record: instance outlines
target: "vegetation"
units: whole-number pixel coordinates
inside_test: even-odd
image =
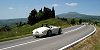
[[[6,26],[0,28],[0,32],[6,32],[11,30],[11,26],[10,28],[8,25],[4,25]]]
[[[71,22],[72,25],[76,24],[75,23],[75,19],[72,19]]]
[[[7,24],[8,26],[12,27],[16,27],[16,23],[23,22],[27,23],[28,19],[26,18],[19,18],[15,19],[10,19],[0,20],[0,26],[3,27]]]
[[[18,23],[17,21],[16,26],[16,27],[20,27],[24,25],[26,25],[26,23],[24,22],[20,22]]]
[[[55,11],[53,6],[52,10],[48,8],[44,7],[43,12],[41,7],[41,11],[40,9],[38,13],[36,10],[37,9],[32,10],[28,18],[28,24],[32,25],[42,20],[45,20],[51,18],[55,18]]]
[[[69,25],[73,25],[80,24],[83,22],[88,22],[88,20],[84,19],[78,19],[66,18],[57,18],[67,22]]]
[[[41,24],[46,23],[48,23],[48,25],[61,26],[63,28],[69,27],[70,26],[67,22],[60,19],[56,19],[52,18],[50,19],[44,20],[37,23],[31,26],[32,25],[27,24],[20,27],[13,28],[9,31],[5,32],[0,32],[0,41],[3,41],[15,39],[28,36],[32,36],[32,30],[37,28],[41,26]],[[70,20],[72,19],[68,19],[68,22],[72,21]]]
[[[80,19],[79,22],[80,25],[82,23],[82,19]]]

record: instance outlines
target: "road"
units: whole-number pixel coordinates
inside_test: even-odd
[[[0,42],[0,50],[57,50],[75,41],[87,35],[93,31],[94,29],[94,27],[89,25],[77,25],[75,26],[63,29],[62,32],[62,34],[61,35],[51,36],[53,37],[39,38],[33,38],[32,36],[28,37],[15,40],[8,41],[4,42]]]

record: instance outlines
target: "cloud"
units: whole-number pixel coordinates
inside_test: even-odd
[[[53,8],[54,7],[60,6],[57,4],[52,4]]]
[[[17,8],[13,8],[11,7],[7,9],[12,10],[16,9]]]
[[[71,6],[75,6],[79,4],[77,3],[65,3],[65,5]]]

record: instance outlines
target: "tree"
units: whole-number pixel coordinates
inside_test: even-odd
[[[94,20],[94,25],[96,25],[100,22],[95,21]]]
[[[75,20],[73,18],[71,21],[72,26],[73,25],[75,24]]]
[[[12,30],[10,29],[12,28],[7,25],[6,25],[0,29],[0,33],[1,31],[5,31],[6,32]]]
[[[36,14],[36,18],[37,22],[38,22],[44,19],[43,17],[43,13],[40,12]]]
[[[39,13],[42,13],[42,7],[40,11],[39,9]]]
[[[51,9],[44,7],[43,14],[44,21],[46,19],[52,18]]]
[[[55,18],[55,11],[53,6],[52,9],[52,10],[48,8],[44,7],[43,11],[42,8],[41,8],[38,13],[35,9],[31,11],[31,12],[28,18],[28,24],[32,25],[42,20],[45,20],[51,18]]]
[[[52,16],[52,18],[55,18],[55,11],[53,6],[52,8],[52,12],[51,10]]]
[[[24,22],[20,22],[15,24],[17,25],[15,26],[19,27],[27,24]]]
[[[22,22],[19,22],[19,27],[23,25]]]
[[[20,26],[19,25],[19,23],[16,23],[16,27]]]
[[[82,19],[80,19],[79,22],[80,25],[82,23]]]
[[[32,25],[36,23],[36,16],[34,16],[38,13],[37,12],[36,9],[32,10],[28,18],[28,24]]]

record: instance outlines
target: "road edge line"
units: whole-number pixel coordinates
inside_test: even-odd
[[[63,50],[79,42],[83,40],[91,35],[96,32],[96,29],[93,25],[94,29],[93,32],[92,32],[87,35],[83,37],[78,40],[74,41],[74,42],[67,45],[57,50]]]

